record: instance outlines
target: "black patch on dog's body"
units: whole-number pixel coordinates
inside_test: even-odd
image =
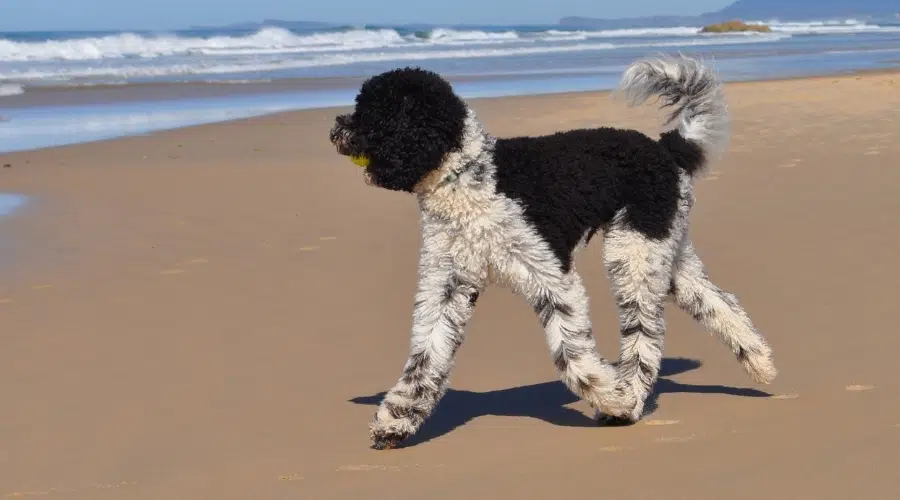
[[[679,166],[692,176],[706,164],[707,159],[702,147],[695,142],[688,140],[677,130],[671,130],[661,134],[659,144],[669,152]]]
[[[687,152],[679,152],[678,159],[658,142],[638,131],[603,127],[561,132],[545,136],[498,139],[495,146],[496,185],[497,191],[521,203],[529,221],[548,243],[565,271],[570,270],[573,250],[584,237],[588,237],[610,222],[618,210],[626,208],[626,223],[649,238],[660,239],[668,236],[679,200],[679,160],[685,158],[687,163],[698,159]],[[669,142],[685,149],[697,146],[683,139],[681,143],[669,138]]]

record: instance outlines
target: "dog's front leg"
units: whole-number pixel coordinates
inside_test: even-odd
[[[429,240],[427,235],[421,258],[419,285],[414,307],[412,333],[409,356],[399,380],[387,394],[376,413],[370,428],[374,449],[389,449],[415,433],[445,393],[454,357],[464,338],[464,327],[472,315],[476,301],[483,288],[484,280],[475,273],[467,272],[461,262],[465,261],[449,251],[449,245],[440,245],[440,238]]]

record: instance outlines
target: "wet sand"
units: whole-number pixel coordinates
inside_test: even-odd
[[[728,352],[675,307],[669,307],[666,359],[651,416],[631,428],[600,428],[588,418],[589,410],[557,381],[538,321],[523,300],[495,287],[481,299],[454,371],[451,390],[432,418],[406,448],[381,453],[368,448],[367,426],[381,395],[399,376],[407,349],[419,241],[416,203],[411,197],[366,187],[356,168],[335,154],[326,137],[336,109],[289,113],[83,145],[0,155],[2,190],[30,195],[30,203],[0,220],[0,402],[0,498],[123,499],[515,498],[738,499],[776,498],[894,499],[900,486],[900,385],[895,358],[900,342],[893,319],[897,301],[900,196],[900,75],[885,73],[728,85],[727,93],[735,121],[731,150],[698,185],[692,237],[715,282],[736,293],[773,347],[780,376],[772,386],[755,386]],[[660,115],[650,108],[630,110],[599,92],[472,101],[491,133],[506,136],[597,125],[632,126],[656,134]],[[592,317],[602,353],[617,357],[617,322],[598,246],[594,244],[577,261],[592,298]]]
[[[263,80],[252,82],[242,80],[214,82],[168,83],[154,83],[102,84],[87,86],[29,86],[24,93],[5,97],[0,102],[4,108],[12,109],[51,106],[77,106],[131,102],[151,103],[159,101],[205,98],[255,96],[308,91],[319,91],[357,88],[363,79],[358,78],[306,78],[304,79],[282,79],[271,81]]]
[[[285,94],[346,92],[350,97],[347,102],[352,102],[352,96],[365,79],[358,77],[310,77],[306,78],[282,78],[271,80],[234,80],[183,82],[161,82],[114,84],[100,84],[79,86],[65,85],[47,85],[27,86],[24,93],[0,97],[0,108],[15,109],[62,106],[60,107],[130,103],[149,103],[190,99],[205,99],[229,97],[274,97]],[[547,79],[552,77],[539,72],[507,75],[461,75],[448,78],[455,84],[502,82],[514,78],[521,82],[537,79]],[[556,73],[557,78],[591,75],[575,71]]]

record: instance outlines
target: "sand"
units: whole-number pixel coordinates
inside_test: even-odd
[[[452,390],[419,435],[403,449],[381,452],[369,449],[367,426],[381,395],[398,377],[406,355],[419,240],[416,203],[408,196],[367,187],[356,168],[333,152],[326,135],[337,109],[299,112],[81,145],[0,156],[2,190],[29,194],[33,201],[15,215],[0,219],[0,498],[134,499],[505,498],[728,499],[895,499],[900,482],[900,383],[896,359],[900,341],[896,325],[900,197],[900,75],[865,75],[728,85],[727,93],[735,121],[732,148],[698,184],[692,236],[715,281],[738,295],[774,349],[780,376],[772,386],[755,386],[728,352],[676,308],[669,307],[666,358],[652,414],[636,426],[606,429],[593,425],[587,409],[558,383],[538,322],[522,299],[494,287],[481,300],[452,377]],[[603,93],[473,100],[489,130],[498,135],[533,134],[597,124],[635,126],[656,134],[659,114],[649,108],[629,110]],[[601,351],[616,358],[617,323],[598,244],[577,260],[592,297],[592,315]]]

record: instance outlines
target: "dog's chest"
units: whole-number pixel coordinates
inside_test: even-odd
[[[462,187],[442,190],[422,199],[421,208],[432,231],[441,233],[449,245],[448,251],[459,257],[465,256],[484,260],[502,246],[502,224],[507,217],[495,196],[487,192]]]
[[[428,199],[422,205],[432,233],[442,235],[438,238],[446,243],[445,250],[451,255],[456,265],[490,283],[506,286],[514,285],[530,278],[530,270],[556,266],[552,253],[543,238],[527,223],[521,206],[511,199],[495,193],[483,196],[472,196],[477,193],[456,190],[445,192],[442,196]]]

